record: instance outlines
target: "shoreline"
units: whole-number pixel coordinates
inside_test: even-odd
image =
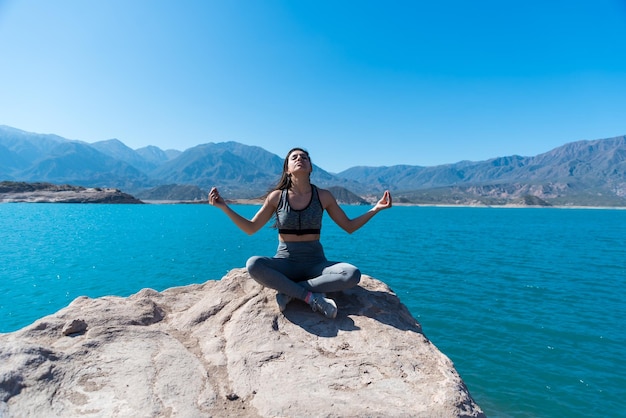
[[[398,207],[430,207],[453,208],[483,208],[506,209],[582,209],[605,210],[626,210],[625,206],[589,206],[575,205],[569,206],[565,205],[535,206],[529,205],[511,204],[499,205],[443,204],[404,203],[394,203],[393,206]],[[265,200],[262,199],[226,199],[227,204],[232,205],[240,205],[261,206]],[[177,201],[155,200],[142,200],[146,204],[161,204],[165,205],[180,204],[204,204],[209,205],[208,201]],[[340,203],[340,205],[353,206],[369,206],[367,205],[360,205],[344,204]]]
[[[90,187],[65,185],[57,185],[49,183],[33,183],[5,181],[0,183],[0,203],[75,203],[138,204],[208,204],[208,200],[191,200],[139,199],[116,188],[106,187]],[[606,209],[622,210],[626,209],[626,205],[620,205],[621,202],[608,202],[604,201],[605,205],[565,204],[555,205],[541,199],[528,199],[510,198],[493,204],[479,200],[463,199],[456,199],[453,203],[438,202],[428,202],[420,203],[408,202],[404,199],[397,199],[405,201],[393,203],[397,207],[408,206],[421,207],[500,208],[498,209],[541,208],[572,209]],[[359,206],[374,206],[378,199],[372,195],[366,195],[357,200],[344,201],[344,199],[336,199],[340,205]],[[227,204],[240,205],[252,205],[261,206],[264,202],[264,197],[255,197],[253,198],[242,198],[226,199]],[[584,199],[584,203],[594,203],[593,200]]]

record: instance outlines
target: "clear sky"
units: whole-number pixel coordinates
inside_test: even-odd
[[[280,0],[0,0],[0,124],[38,133],[51,133],[88,142],[117,138],[134,149],[149,145],[183,150],[202,143],[231,141],[260,146],[282,157],[293,145],[308,148],[315,163],[333,173],[358,165],[379,166],[406,164],[427,166],[510,155],[535,155],[572,141],[612,137],[626,134],[626,0],[410,0],[406,1]]]

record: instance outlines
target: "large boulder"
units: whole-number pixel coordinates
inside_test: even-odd
[[[451,362],[424,336],[420,326],[392,291],[380,281],[364,275],[359,286],[334,296],[340,310],[337,319],[328,319],[298,301],[292,302],[283,314],[278,311],[273,290],[263,288],[251,279],[245,269],[234,269],[221,280],[169,289],[160,293],[147,288],[129,297],[76,298],[69,306],[18,331],[0,335],[0,417],[194,417],[217,416],[250,417],[484,417]]]

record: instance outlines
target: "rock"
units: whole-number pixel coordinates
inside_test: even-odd
[[[263,288],[250,279],[245,269],[234,269],[221,280],[169,289],[162,292],[145,289],[129,297],[76,298],[69,306],[18,331],[0,335],[0,417],[66,417],[89,416],[126,417],[189,417],[218,416],[256,417],[386,417],[483,417],[483,413],[473,400],[451,361],[424,336],[420,326],[396,296],[384,283],[364,275],[360,285],[335,297],[340,312],[335,320],[327,319],[300,301],[293,301],[283,314],[278,311],[273,290]]]
[[[81,186],[65,185],[58,185],[47,183],[32,183],[4,181],[0,183],[0,202],[11,203],[23,202],[32,203],[128,203],[136,204],[144,203],[131,195],[114,188],[86,188]]]
[[[87,324],[84,320],[80,319],[75,319],[65,325],[61,333],[65,336],[69,336],[75,334],[84,333],[87,328]]]

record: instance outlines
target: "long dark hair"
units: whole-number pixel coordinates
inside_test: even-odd
[[[289,156],[295,151],[300,151],[305,153],[312,168],[312,162],[309,155],[308,151],[304,149],[299,147],[295,147],[290,150],[287,154],[284,160],[282,174],[280,179],[276,185],[273,190],[277,190],[290,189],[292,185],[291,179],[291,175],[286,171],[288,170]]]

